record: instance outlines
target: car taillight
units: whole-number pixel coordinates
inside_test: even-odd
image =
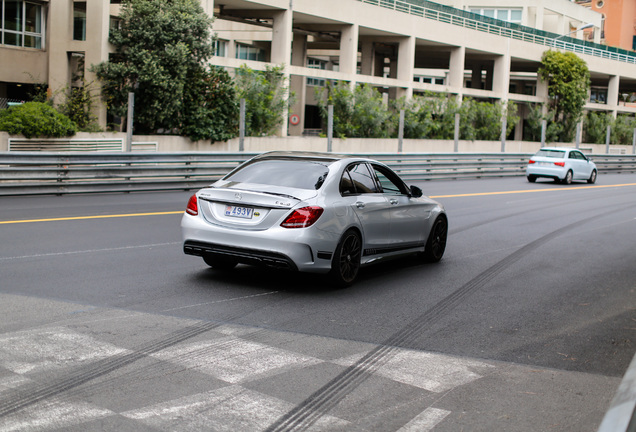
[[[287,228],[303,228],[308,227],[314,224],[322,214],[324,210],[323,208],[316,206],[308,206],[293,211],[281,224],[282,227]]]
[[[559,167],[564,167],[565,163],[566,162],[554,162],[554,165],[561,166]]]
[[[189,200],[188,205],[187,203],[186,213],[187,213],[191,215],[198,215],[198,206],[197,199],[196,195],[192,195]]]
[[[528,164],[533,164],[537,162],[535,161],[531,159],[531,160],[528,161]]]

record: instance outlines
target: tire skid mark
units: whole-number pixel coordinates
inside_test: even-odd
[[[147,344],[136,351],[116,356],[96,362],[83,368],[82,372],[69,374],[69,376],[49,385],[27,385],[16,389],[21,395],[0,403],[0,418],[8,415],[46,399],[76,388],[83,384],[122,368],[148,356],[221,326],[221,323],[208,322],[188,327],[174,332],[167,337]]]
[[[575,222],[544,235],[519,249],[492,266],[454,292],[440,301],[399,331],[390,337],[383,343],[368,353],[356,363],[348,367],[341,373],[267,428],[266,432],[304,431],[308,429],[321,417],[331,410],[345,397],[352,392],[397,353],[398,348],[406,347],[420,337],[427,327],[444,317],[447,313],[461,304],[464,299],[488,283],[507,268],[544,244],[588,221],[595,220],[606,213],[602,213]]]

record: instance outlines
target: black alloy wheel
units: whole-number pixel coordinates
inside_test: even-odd
[[[573,176],[573,172],[570,170],[568,170],[564,179],[563,180],[563,184],[564,184],[568,185],[572,183]]]
[[[597,171],[595,170],[593,170],[588,180],[586,181],[590,184],[594,184],[596,182],[597,176]]]
[[[448,229],[448,222],[445,216],[438,216],[431,229],[424,253],[424,257],[427,262],[439,262],[442,258],[445,251],[447,241]]]
[[[362,244],[360,236],[356,231],[352,230],[346,231],[337,247],[332,263],[331,276],[336,285],[340,287],[346,287],[352,285],[356,278],[360,267],[362,248]]]

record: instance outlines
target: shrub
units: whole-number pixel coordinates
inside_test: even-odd
[[[28,138],[41,136],[48,137],[60,137],[69,136],[75,134],[77,130],[77,126],[66,116],[57,112],[54,108],[45,103],[37,102],[28,102],[21,105],[15,106],[0,112],[0,130],[6,131],[12,134],[21,134]]]

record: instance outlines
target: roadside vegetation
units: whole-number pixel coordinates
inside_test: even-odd
[[[89,66],[99,79],[99,83],[85,83],[83,74],[72,78],[74,86],[49,95],[44,84],[28,106],[0,111],[0,130],[32,136],[67,136],[79,131],[98,131],[99,127],[92,113],[97,93],[105,100],[110,114],[116,118],[126,119],[129,93],[135,93],[134,133],[182,135],[194,140],[225,141],[239,135],[239,100],[246,100],[245,136],[271,136],[277,134],[295,102],[295,95],[290,91],[282,66],[256,71],[244,65],[230,73],[222,68],[210,66],[209,61],[214,54],[215,38],[211,31],[213,20],[204,11],[198,0],[123,0],[119,25],[111,30],[110,40],[115,50],[109,61]],[[450,140],[455,136],[455,117],[459,115],[459,139],[492,141],[501,139],[503,120],[506,124],[505,136],[509,137],[519,122],[519,108],[515,103],[465,98],[460,102],[455,95],[427,92],[391,101],[383,90],[369,85],[327,81],[325,85],[316,89],[316,98],[325,134],[328,121],[328,107],[333,105],[333,136],[344,138],[396,138],[399,133],[400,112],[404,112],[403,138]],[[633,116],[620,115],[615,119],[608,113],[583,112],[590,86],[590,74],[585,62],[573,53],[549,50],[544,53],[537,76],[548,83],[549,104],[531,104],[525,114],[523,140],[540,141],[544,121],[546,142],[573,142],[578,122],[583,121],[583,142],[605,143],[608,125],[612,131],[612,144],[631,144],[636,121]],[[39,115],[40,119],[26,120],[28,115]]]

